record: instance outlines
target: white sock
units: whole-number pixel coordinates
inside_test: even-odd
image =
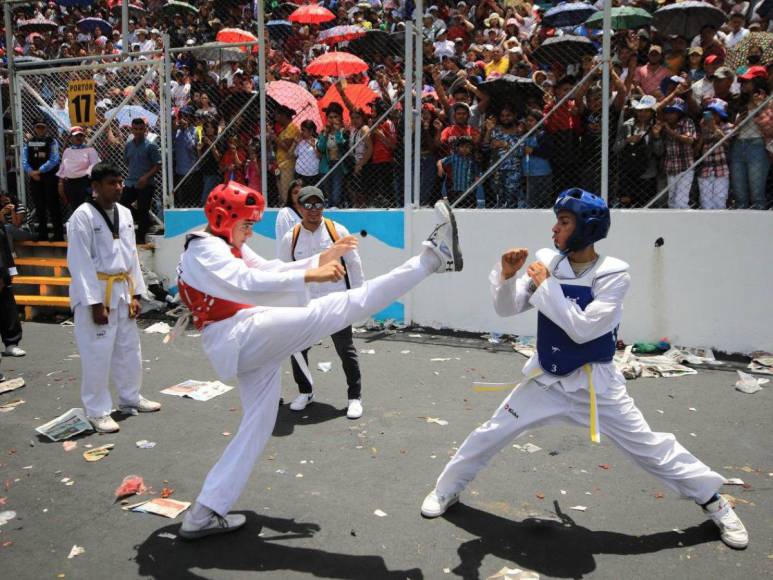
[[[435,251],[429,248],[425,248],[419,256],[421,266],[429,273],[433,273],[437,271],[441,264],[440,258]]]

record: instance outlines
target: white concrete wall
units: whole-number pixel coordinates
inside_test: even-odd
[[[620,337],[627,342],[667,337],[676,344],[710,346],[729,352],[773,351],[773,213],[756,211],[614,210],[609,238],[597,245],[598,251],[623,259],[631,265],[632,286],[626,301]],[[552,246],[550,229],[554,222],[552,211],[526,211],[462,210],[457,212],[466,267],[460,276],[436,276],[413,293],[413,321],[425,325],[475,331],[491,331],[534,335],[537,319],[533,312],[507,319],[499,318],[491,306],[487,279],[489,271],[504,249],[519,246],[528,247],[531,256],[539,248]],[[414,238],[431,227],[432,214],[422,210],[414,216]],[[653,243],[662,236],[666,244],[657,249]]]
[[[714,347],[729,352],[773,351],[773,212],[735,211],[614,210],[610,237],[596,248],[631,264],[632,287],[627,299],[619,337],[628,342],[666,337],[677,344]],[[494,331],[533,336],[537,322],[533,312],[509,319],[499,318],[492,309],[488,287],[488,272],[504,249],[525,245],[532,255],[538,248],[551,246],[552,212],[546,210],[512,211],[480,210],[457,210],[465,261],[463,273],[432,277],[403,301],[413,322],[423,325],[484,332]],[[361,252],[367,277],[376,276],[400,261],[406,252],[370,237],[363,240]],[[156,256],[156,268],[174,284],[174,270],[185,237],[181,235],[160,241]],[[422,209],[413,215],[412,235],[406,236],[416,252],[433,225],[434,212]],[[274,257],[274,240],[256,234],[250,245],[265,257]],[[655,249],[654,241],[663,236],[665,245]]]

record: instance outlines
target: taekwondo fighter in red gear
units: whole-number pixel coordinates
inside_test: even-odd
[[[358,320],[366,318],[386,307],[433,273],[462,270],[462,259],[454,215],[446,202],[436,204],[438,224],[424,243],[424,250],[391,272],[366,282],[359,288],[331,294],[305,302],[308,283],[339,282],[345,273],[339,257],[356,248],[357,240],[352,236],[344,237],[319,255],[289,263],[261,258],[245,244],[255,223],[261,220],[265,202],[261,193],[242,185],[232,182],[217,187],[210,193],[205,206],[209,229],[188,236],[178,269],[178,283],[181,298],[191,311],[195,325],[202,331],[202,346],[222,381],[236,376],[243,407],[243,417],[238,431],[208,475],[194,505],[187,512],[179,533],[183,538],[192,539],[237,529],[245,523],[244,515],[228,513],[241,494],[275,424],[280,396],[280,365],[292,354],[303,350]]]
[[[91,169],[91,183],[94,196],[74,211],[67,224],[67,263],[71,278],[69,294],[74,317],[74,334],[80,357],[82,373],[81,396],[88,418],[98,432],[115,432],[120,428],[110,415],[113,407],[109,386],[110,375],[118,391],[119,411],[129,414],[158,411],[162,405],[141,396],[142,372],[140,341],[136,320],[140,310],[139,298],[146,291],[135,243],[134,224],[130,210],[118,203],[123,189],[121,174],[113,165],[101,161]]]
[[[437,517],[458,500],[459,494],[495,454],[515,438],[538,426],[565,421],[589,427],[591,440],[597,443],[602,432],[637,464],[680,495],[693,499],[719,527],[721,538],[728,546],[739,549],[748,545],[748,533],[734,510],[717,492],[726,479],[696,458],[669,433],[653,432],[627,392],[624,378],[613,362],[617,332],[621,319],[624,298],[630,285],[629,265],[621,260],[596,254],[594,243],[606,237],[611,223],[607,204],[599,197],[577,188],[561,192],[554,206],[557,222],[553,229],[555,249],[540,249],[524,275],[515,276],[526,260],[528,252],[524,247],[507,251],[489,275],[495,310],[500,316],[512,316],[533,308],[538,310],[537,350],[522,369],[526,380],[514,388],[489,420],[469,435],[439,476],[435,488],[423,501],[421,512],[425,517]]]

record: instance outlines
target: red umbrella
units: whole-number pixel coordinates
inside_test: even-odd
[[[319,132],[322,128],[323,124],[315,97],[299,85],[288,81],[279,80],[267,83],[266,95],[278,103],[295,111],[296,115],[293,117],[292,122],[299,127],[302,122],[308,119],[314,122]]]
[[[317,39],[321,43],[332,45],[342,42],[353,40],[365,36],[367,30],[362,27],[355,25],[344,25],[334,27],[320,32]]]
[[[308,5],[301,6],[292,12],[288,18],[291,22],[297,22],[303,24],[318,24],[328,22],[336,18],[335,14],[323,7],[316,4],[310,4]]]
[[[368,70],[368,66],[366,62],[352,54],[344,52],[329,52],[313,60],[306,68],[307,73],[317,76],[345,77],[361,73]]]
[[[244,30],[236,28],[224,28],[219,31],[216,36],[216,41],[224,43],[232,43],[255,42],[258,40],[254,35]],[[241,47],[242,52],[247,52],[249,47],[245,47]],[[259,46],[255,45],[253,47],[253,52],[257,52]]]
[[[344,92],[355,108],[363,110],[368,114],[373,114],[369,104],[379,95],[371,89],[365,84],[350,84],[345,85]],[[345,125],[350,125],[350,116],[348,108],[345,105],[335,85],[331,85],[324,96],[319,102],[319,108],[323,113],[323,121],[325,121],[324,111],[328,105],[334,102],[340,104],[344,110],[344,121]]]

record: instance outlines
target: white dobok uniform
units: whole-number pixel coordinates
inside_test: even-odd
[[[145,295],[146,289],[140,267],[135,240],[134,225],[130,209],[115,203],[118,213],[118,239],[114,238],[109,224],[91,203],[83,203],[73,213],[67,225],[68,250],[67,261],[71,279],[69,291],[71,307],[74,313],[74,333],[81,361],[82,376],[81,395],[88,417],[99,417],[110,413],[113,408],[109,387],[110,375],[118,391],[118,401],[120,406],[136,406],[139,402],[142,374],[140,341],[136,320],[129,317],[132,295]],[[108,325],[96,325],[92,319],[91,305],[103,303],[109,308]],[[107,216],[113,221],[113,211],[108,211]]]
[[[470,434],[437,479],[436,489],[440,495],[449,495],[462,491],[497,452],[517,437],[534,428],[552,423],[569,422],[591,428],[591,439],[598,441],[599,432],[608,437],[641,467],[673,490],[700,503],[708,501],[724,482],[724,477],[712,471],[675,440],[673,434],[653,432],[627,392],[624,377],[611,361],[589,362],[562,376],[549,373],[562,363],[561,351],[566,349],[564,344],[542,342],[544,359],[540,360],[540,326],[537,339],[538,349],[522,368],[526,379],[507,396],[489,420]],[[548,268],[550,275],[532,294],[528,274],[503,280],[499,263],[491,272],[490,281],[495,310],[501,317],[510,316],[535,308],[551,323],[564,331],[580,352],[593,341],[607,337],[614,341],[621,318],[624,297],[631,283],[627,264],[614,258],[600,257],[592,267],[577,276],[566,259],[553,249],[542,249],[535,256]],[[593,300],[583,308],[565,295],[564,285],[588,290]]]
[[[266,261],[244,244],[240,252],[219,237],[202,233],[191,235],[181,259],[178,271],[182,301],[205,305],[204,310],[193,309],[194,320],[202,329],[202,346],[218,375],[224,381],[236,376],[243,407],[243,417],[238,431],[206,478],[196,502],[224,516],[240,496],[258,459],[274,428],[280,395],[280,366],[284,360],[358,320],[364,319],[389,305],[435,271],[439,263],[435,255],[426,251],[386,274],[366,282],[359,288],[310,300],[306,306],[296,306],[306,300],[305,271],[318,265],[319,255],[289,263],[278,260]],[[217,320],[212,315],[225,301],[234,306],[229,317]],[[190,292],[199,296],[194,300],[185,297]]]

